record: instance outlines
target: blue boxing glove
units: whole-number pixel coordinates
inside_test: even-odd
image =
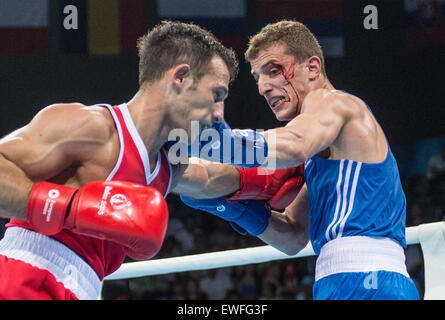
[[[184,145],[184,142],[168,141],[164,146],[169,150],[173,145],[178,144],[173,152],[185,152],[188,156],[192,156],[211,161],[225,163],[242,167],[250,168],[260,166],[266,159],[268,151],[267,142],[262,134],[251,129],[231,129],[227,122],[224,121],[213,124],[211,128],[204,129],[197,138],[191,145]]]
[[[265,201],[251,200],[243,200],[236,202],[229,202],[222,197],[213,199],[196,199],[188,196],[180,195],[181,200],[187,205],[196,209],[208,212],[229,222],[234,229],[241,234],[245,234],[247,232],[255,236],[259,235],[264,232],[268,225],[271,213],[270,208]]]
[[[220,122],[214,123],[211,129],[203,130],[200,137],[201,144],[200,157],[204,159],[216,162],[220,162],[239,166],[249,168],[261,166],[267,156],[267,142],[262,134],[251,129],[231,129],[229,125],[224,121]]]

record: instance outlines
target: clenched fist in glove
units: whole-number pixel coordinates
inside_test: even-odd
[[[64,229],[69,229],[76,233],[84,235],[117,242],[125,247],[127,255],[134,259],[148,259],[155,255],[161,247],[166,231],[168,220],[168,207],[161,193],[156,189],[132,183],[116,181],[101,181],[89,183],[78,189],[45,182],[39,182],[34,185],[29,196],[27,211],[27,220],[36,231],[46,235],[53,235]]]
[[[242,200],[267,200],[268,204],[274,209],[278,210],[282,210],[292,202],[301,189],[304,184],[304,165],[302,164],[297,167],[273,170],[261,168],[249,168],[237,167],[240,174],[240,189],[234,193],[225,197],[227,201],[232,202]]]

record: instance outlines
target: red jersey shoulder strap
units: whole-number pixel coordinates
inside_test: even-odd
[[[158,154],[157,162],[154,170],[150,173],[150,162],[147,149],[141,138],[129,113],[128,107],[125,103],[117,106],[103,105],[108,108],[113,117],[119,136],[120,145],[121,145],[119,157],[115,167],[110,174],[107,180],[122,180],[129,181],[154,187],[164,194],[164,198],[169,194],[172,177],[172,168],[163,149]]]

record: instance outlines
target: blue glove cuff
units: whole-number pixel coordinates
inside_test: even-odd
[[[207,199],[196,199],[188,196],[180,195],[181,200],[190,207],[200,210],[208,212],[225,220],[231,222],[231,224],[237,232],[242,233],[243,228],[247,232],[256,236],[264,232],[268,225],[271,212],[269,206],[265,201],[249,200],[244,200],[236,202],[229,202],[223,198]],[[235,225],[242,229],[239,229],[233,226]]]

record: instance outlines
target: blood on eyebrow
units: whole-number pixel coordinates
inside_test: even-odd
[[[287,82],[290,82],[291,79],[294,78],[294,71],[295,61],[293,61],[290,66],[288,70],[285,70],[283,66],[279,64],[272,62],[271,64],[272,66],[277,68],[280,69],[283,76]]]

